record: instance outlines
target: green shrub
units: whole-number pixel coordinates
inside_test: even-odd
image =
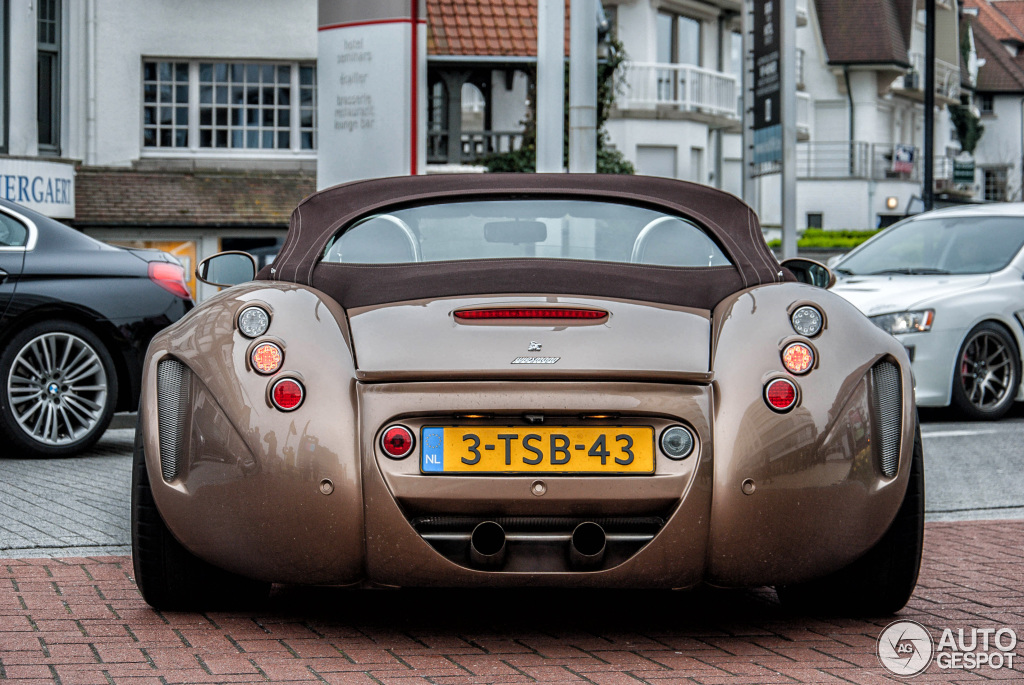
[[[800,238],[797,244],[798,248],[813,249],[851,249],[858,246],[882,230],[839,230],[807,229]],[[768,242],[768,246],[773,249],[781,247],[781,240],[773,240]]]

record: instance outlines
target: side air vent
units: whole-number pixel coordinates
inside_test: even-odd
[[[165,481],[171,481],[178,477],[180,470],[180,460],[185,440],[185,428],[190,399],[191,371],[181,362],[172,358],[159,362],[157,372],[157,398],[160,456],[162,475]]]
[[[873,416],[878,447],[879,465],[882,472],[886,477],[894,477],[898,469],[900,450],[902,407],[900,373],[896,365],[887,361],[881,361],[872,368],[873,384]]]

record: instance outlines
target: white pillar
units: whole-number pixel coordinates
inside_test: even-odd
[[[596,0],[572,0],[570,20],[570,51],[569,171],[575,173],[594,173],[596,169],[597,74],[597,42],[596,29],[597,9]]]
[[[564,41],[565,11],[564,0],[538,0],[537,90],[537,150],[536,171],[541,173],[563,172],[564,106]]]

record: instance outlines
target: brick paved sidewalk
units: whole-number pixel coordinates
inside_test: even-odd
[[[267,682],[297,681],[387,685],[521,683],[619,685],[691,683],[854,683],[907,682],[887,678],[874,653],[880,630],[894,619],[844,620],[791,616],[782,609],[771,590],[739,592],[709,590],[691,593],[524,591],[511,592],[306,589],[279,588],[267,605],[252,613],[155,613],[141,599],[132,580],[129,558],[0,560],[0,679],[22,682],[92,683]],[[929,523],[922,576],[916,595],[899,617],[920,621],[937,640],[943,629],[1012,627],[1024,639],[1024,521]],[[991,678],[1024,683],[1024,662],[1014,661],[1015,670],[942,671],[934,664],[913,683],[970,682]]]

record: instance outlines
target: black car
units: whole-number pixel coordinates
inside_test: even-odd
[[[193,305],[181,265],[171,256],[156,250],[123,249],[102,243],[56,221],[15,204],[0,199],[0,456],[71,456],[92,447],[106,429],[115,411],[134,411],[138,405],[143,355],[153,335],[182,317]]]

